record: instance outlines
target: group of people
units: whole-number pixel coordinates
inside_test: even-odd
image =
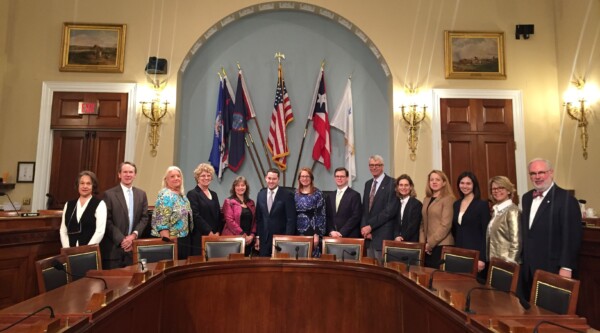
[[[250,197],[250,186],[243,176],[236,177],[231,186],[230,195],[221,206],[217,193],[209,188],[215,174],[214,168],[209,163],[202,163],[193,171],[197,186],[185,194],[181,168],[172,166],[167,169],[156,202],[152,219],[152,237],[177,237],[179,258],[201,254],[201,237],[208,235],[240,235],[246,238],[246,255],[255,250],[260,256],[271,256],[273,234],[313,236],[313,258],[321,255],[321,238],[326,237],[365,238],[368,256],[381,260],[383,240],[426,243],[425,266],[439,267],[442,246],[454,246],[480,251],[478,267],[481,275],[485,276],[489,259],[494,257],[521,264],[521,293],[528,296],[535,270],[540,269],[570,277],[575,268],[582,234],[581,215],[577,200],[553,182],[553,168],[548,160],[534,159],[527,166],[534,189],[522,196],[522,212],[514,202],[517,195],[515,186],[505,175],[489,178],[488,184],[490,205],[481,198],[481,191],[477,177],[468,171],[459,175],[456,186],[459,199],[455,198],[449,179],[443,171],[435,170],[429,172],[423,202],[417,199],[413,181],[409,175],[403,174],[395,179],[384,173],[384,160],[379,154],[369,157],[369,168],[372,178],[365,183],[362,199],[360,193],[348,186],[350,173],[343,166],[334,170],[336,191],[326,195],[315,186],[311,168],[301,168],[298,174],[298,188],[291,190],[279,186],[279,169],[268,169],[265,178],[267,186],[259,191],[254,202]],[[60,232],[63,247],[100,243],[104,268],[121,267],[132,264],[132,242],[142,234],[148,223],[146,192],[132,186],[137,170],[135,164],[125,161],[119,168],[120,185],[106,191],[102,201],[93,196],[97,189],[97,180],[92,172],[82,171],[76,180],[80,197],[65,204]]]

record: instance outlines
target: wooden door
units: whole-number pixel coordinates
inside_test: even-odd
[[[440,102],[443,170],[447,173],[456,195],[456,186],[458,175],[464,171],[470,171],[474,172],[479,181],[483,199],[487,199],[489,193],[487,183],[490,178],[497,175],[507,176],[516,185],[515,147],[513,127],[512,108],[512,101],[500,99],[442,99]]]
[[[127,101],[128,95],[124,93],[55,92],[53,96],[52,106],[51,129],[82,129],[84,128],[125,130],[127,119]],[[98,114],[82,115],[78,114],[78,110],[79,102],[95,103]]]

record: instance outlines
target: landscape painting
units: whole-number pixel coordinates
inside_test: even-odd
[[[504,34],[501,32],[459,32],[445,31],[445,67],[447,79],[506,79],[504,57]]]
[[[125,43],[126,25],[92,24],[86,24],[64,23],[63,36],[63,44],[60,71],[91,72],[109,72],[122,73],[124,69],[124,51]]]

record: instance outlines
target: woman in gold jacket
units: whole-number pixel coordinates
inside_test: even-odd
[[[455,200],[448,178],[444,172],[439,170],[434,170],[429,173],[426,189],[426,196],[423,201],[422,214],[422,219],[419,238],[419,243],[426,243],[426,247],[425,266],[429,267],[438,268],[441,255],[441,250],[443,245],[454,245],[454,240],[451,231],[453,216],[453,204]]]
[[[520,258],[522,246],[522,239],[520,227],[520,212],[518,206],[513,203],[512,198],[516,193],[515,187],[507,177],[503,176],[494,176],[489,181],[490,196],[495,204],[493,207],[493,215],[488,226],[486,237],[488,260],[493,257],[499,258],[511,262],[520,263]]]

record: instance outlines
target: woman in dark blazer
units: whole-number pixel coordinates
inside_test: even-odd
[[[460,199],[454,202],[453,209],[453,214],[452,233],[457,247],[479,251],[480,255],[479,257],[478,270],[481,277],[485,278],[486,241],[486,233],[488,224],[490,220],[490,212],[488,203],[480,199],[481,193],[478,181],[475,175],[471,171],[467,171],[460,174],[458,178],[457,187]]]
[[[425,264],[427,267],[438,268],[440,263],[441,251],[442,246],[447,245],[454,245],[454,240],[451,233],[453,210],[453,204],[455,198],[452,192],[448,178],[444,172],[440,170],[434,170],[429,173],[426,189],[426,196],[423,202],[422,215],[423,217],[420,230],[419,242],[426,243],[426,251]]]
[[[220,235],[223,228],[223,220],[221,214],[221,208],[217,193],[209,189],[214,173],[214,168],[209,163],[201,163],[194,171],[194,176],[198,185],[187,193],[193,213],[194,228],[191,234],[191,242],[192,246],[191,251],[192,255],[201,255],[201,237],[207,235]]]
[[[414,189],[414,184],[411,177],[406,174],[403,174],[395,180],[395,187],[398,205],[397,210],[396,221],[394,229],[394,238],[396,241],[419,242],[419,228],[422,218],[422,204],[416,197],[416,193]]]

